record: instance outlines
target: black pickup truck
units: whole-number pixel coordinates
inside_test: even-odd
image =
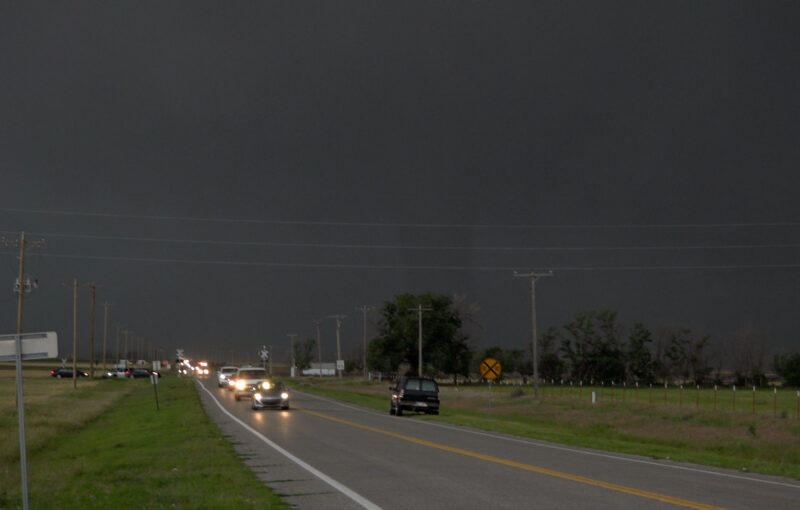
[[[440,402],[438,385],[434,379],[422,377],[402,377],[396,386],[389,387],[391,392],[390,414],[394,415],[401,416],[404,410],[419,412],[429,414],[439,414]]]

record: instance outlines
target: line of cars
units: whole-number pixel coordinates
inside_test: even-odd
[[[132,368],[113,368],[106,371],[102,376],[106,378],[148,378],[152,375],[156,375],[157,377],[161,377],[161,373],[145,368]],[[73,372],[71,368],[58,368],[50,371],[51,376],[57,378],[73,378]],[[77,374],[78,377],[88,377],[89,373],[78,369]]]
[[[250,399],[251,409],[256,410],[270,408],[277,408],[283,410],[290,410],[290,395],[287,387],[283,382],[272,379],[263,367],[246,367],[224,366],[217,371],[218,387],[226,387],[233,392],[236,402],[246,398]]]

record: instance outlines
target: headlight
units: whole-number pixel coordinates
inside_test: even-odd
[[[246,381],[244,380],[237,380],[235,384],[235,388],[240,391],[245,389],[247,386]]]
[[[262,383],[261,386],[263,389],[267,390],[271,389],[271,385],[270,382],[266,381]]]
[[[259,393],[255,393],[253,396],[255,399],[260,401],[262,397],[263,396]]]
[[[281,393],[281,397],[284,401],[285,400],[289,399],[289,394],[287,392],[283,392]]]

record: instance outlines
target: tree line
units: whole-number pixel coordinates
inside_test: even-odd
[[[611,383],[646,384],[661,382],[702,384],[721,383],[726,374],[737,385],[766,385],[765,337],[750,330],[737,334],[725,349],[712,345],[710,334],[679,327],[660,330],[656,336],[640,322],[626,328],[615,310],[579,311],[560,327],[550,327],[537,336],[539,375],[545,381],[581,381],[585,384]],[[367,362],[369,370],[396,374],[401,367],[416,373],[418,364],[418,306],[423,306],[423,374],[441,377],[468,378],[478,372],[479,362],[488,357],[498,359],[505,373],[527,377],[533,373],[531,349],[504,349],[496,346],[474,352],[462,327],[471,314],[462,303],[446,295],[427,293],[418,295],[402,294],[383,304],[379,311],[377,336],[368,343]],[[800,386],[800,352],[775,356],[772,369],[789,385]],[[295,345],[295,359],[300,368],[307,368],[314,358],[316,340],[309,338]],[[346,369],[361,368],[360,360],[346,363]]]

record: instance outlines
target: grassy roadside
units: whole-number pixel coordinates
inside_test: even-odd
[[[489,390],[486,386],[449,387],[442,388],[442,410],[439,416],[415,416],[410,419],[433,420],[570,445],[644,456],[789,477],[800,480],[800,420],[785,413],[776,415],[704,409],[693,405],[678,406],[679,395],[668,395],[668,400],[674,397],[676,404],[634,402],[632,398],[611,400],[606,398],[597,404],[561,393],[544,391],[538,399],[534,399],[529,388],[522,391],[509,387],[494,387],[492,391],[492,406],[489,414]],[[303,378],[293,382],[294,388],[388,412],[389,383],[368,383],[358,379]]]
[[[77,391],[72,389],[72,380],[54,380],[26,367],[24,386],[25,393],[30,507],[43,508],[68,502],[70,507],[93,508],[135,507],[140,508],[290,508],[263,485],[238,457],[229,441],[204,413],[193,380],[163,377],[159,386],[160,409],[156,410],[153,388],[148,380],[79,380]],[[0,424],[4,433],[0,454],[0,509],[21,508],[17,415],[14,409],[13,369],[0,371]]]

